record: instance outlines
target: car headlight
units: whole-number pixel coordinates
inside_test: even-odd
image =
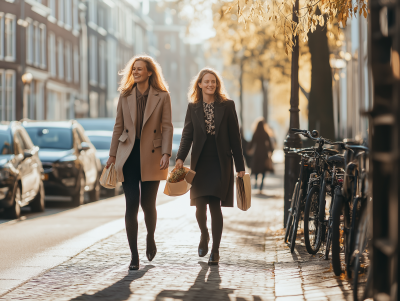
[[[8,178],[9,176],[9,171],[4,169],[2,170],[0,170],[0,180],[4,180]]]

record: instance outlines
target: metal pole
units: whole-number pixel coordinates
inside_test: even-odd
[[[290,154],[286,151],[290,148],[298,148],[302,146],[302,142],[299,136],[294,134],[289,131],[284,142],[285,158],[284,194],[284,226],[285,228],[289,208],[294,187],[300,171],[300,157],[295,154]],[[289,128],[299,128],[299,84],[298,80],[299,60],[299,39],[297,34],[293,39],[295,44],[292,54],[291,71],[291,85],[290,112],[290,123]],[[297,23],[298,19],[296,13],[299,8],[299,0],[296,0],[293,10],[293,21]]]

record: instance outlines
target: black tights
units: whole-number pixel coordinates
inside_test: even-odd
[[[140,162],[140,140],[136,140],[134,147],[123,168],[124,180],[122,183],[125,195],[126,203],[125,223],[128,240],[132,255],[134,257],[138,256],[137,240],[138,230],[138,218],[139,202],[144,213],[144,217],[147,230],[147,240],[148,244],[154,242],[154,235],[156,227],[157,216],[156,205],[156,198],[160,181],[151,181],[141,182]]]
[[[207,220],[207,204],[209,205],[211,216],[212,235],[213,243],[212,252],[216,254],[219,250],[223,227],[223,217],[221,209],[221,204],[220,200],[216,197],[212,196],[203,196],[195,199],[196,203],[196,217],[200,230],[203,235],[208,235]]]

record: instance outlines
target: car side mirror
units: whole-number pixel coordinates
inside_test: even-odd
[[[81,149],[81,151],[85,151],[90,149],[90,145],[86,142],[82,142],[81,145],[80,151]]]
[[[24,152],[24,158],[29,158],[33,156],[31,152]]]

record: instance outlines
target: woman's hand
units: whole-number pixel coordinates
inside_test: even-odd
[[[115,166],[116,158],[117,157],[111,156],[110,156],[106,164],[106,168],[108,169],[112,162]]]
[[[183,161],[180,159],[178,159],[176,160],[175,169],[179,169],[183,168]]]
[[[169,164],[169,162],[170,156],[168,154],[164,154],[162,158],[161,157],[160,166],[160,170],[164,170],[168,168]]]
[[[237,176],[240,177],[244,177],[245,173],[245,171],[239,171],[241,172],[237,172]]]

